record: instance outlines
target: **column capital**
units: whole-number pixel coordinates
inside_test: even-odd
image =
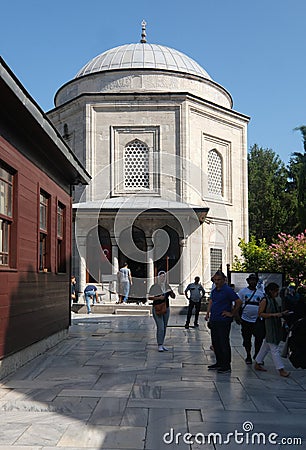
[[[187,237],[182,239],[181,239],[179,243],[179,244],[181,247],[185,247],[187,246],[187,242],[188,238]]]
[[[116,246],[118,246],[119,241],[119,237],[112,235],[114,236],[110,236],[110,238],[112,246],[118,245]]]
[[[145,239],[146,239],[146,243],[148,247],[153,247],[154,244],[153,243],[152,236],[146,236]]]
[[[76,236],[75,240],[78,246],[86,246],[87,242],[87,236],[81,235],[80,236]]]

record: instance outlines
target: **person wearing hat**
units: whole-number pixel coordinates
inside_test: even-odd
[[[251,273],[246,280],[248,284],[248,286],[239,290],[238,295],[242,302],[241,311],[241,330],[243,341],[243,345],[246,352],[246,356],[245,360],[246,364],[252,364],[252,358],[251,354],[252,344],[252,337],[254,337],[254,360],[259,351],[265,335],[265,327],[263,319],[258,317],[259,306],[264,296],[264,292],[260,289],[256,288],[259,280],[258,277],[255,273]]]

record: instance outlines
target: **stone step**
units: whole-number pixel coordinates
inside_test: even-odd
[[[114,314],[119,315],[150,315],[151,313],[151,307],[150,309],[148,308],[117,308],[116,310],[115,308]]]
[[[113,303],[109,303],[105,304],[97,304],[91,307],[92,314],[114,314],[121,315],[119,314],[130,315],[146,315],[151,314],[152,306],[150,305],[144,305],[130,304],[126,305]],[[87,309],[85,303],[74,303],[71,308],[72,312],[82,314],[87,314]],[[187,305],[171,305],[171,312],[177,314],[186,315],[188,307]],[[206,305],[202,305],[201,314],[205,313],[206,309]]]

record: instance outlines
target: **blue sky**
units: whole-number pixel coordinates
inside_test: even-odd
[[[272,148],[286,164],[293,151],[303,151],[301,133],[292,130],[297,126],[306,125],[306,85],[305,81],[306,67],[306,34],[305,30],[306,0],[188,0],[159,0],[147,1],[119,0],[112,2],[108,0],[1,0],[0,54],[39,105],[45,111],[52,109],[54,96],[59,87],[73,78],[80,68],[95,56],[113,47],[140,40],[142,18],[146,19],[148,42],[175,48],[196,60],[210,75],[217,82],[230,92],[234,101],[234,109],[251,117],[248,132],[248,147],[256,143],[265,148]]]

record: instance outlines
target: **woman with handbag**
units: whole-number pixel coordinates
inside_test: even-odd
[[[155,285],[154,283],[149,290],[149,300],[153,300],[153,317],[157,328],[156,332],[156,336],[158,347],[158,352],[168,351],[168,348],[164,346],[164,341],[166,333],[166,330],[170,314],[170,310],[169,297],[175,298],[175,294],[171,287],[166,281],[166,273],[163,271],[159,272]]]
[[[272,282],[267,285],[265,289],[266,295],[261,302],[259,307],[258,316],[264,319],[265,321],[266,336],[258,353],[255,359],[255,370],[266,372],[267,371],[263,366],[264,359],[270,350],[276,370],[277,369],[281,377],[288,377],[291,372],[286,371],[282,360],[279,345],[282,339],[282,325],[281,318],[289,312],[287,311],[280,312],[280,308],[276,301],[279,291],[279,286],[275,283]]]

